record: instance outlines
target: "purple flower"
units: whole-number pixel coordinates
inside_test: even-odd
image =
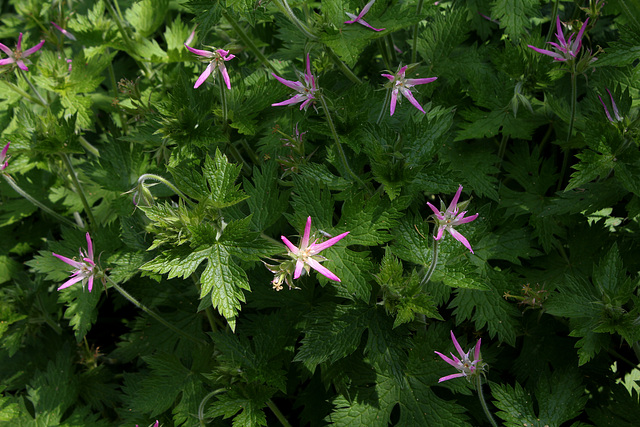
[[[371,7],[375,2],[375,0],[371,0],[370,2],[366,4],[359,14],[357,16],[353,14],[346,12],[346,14],[353,20],[349,21],[344,21],[345,24],[351,24],[358,23],[362,25],[375,31],[382,31],[386,28],[377,29],[373,27],[369,24],[363,19],[364,15],[369,11]]]
[[[23,53],[21,44],[22,42],[23,33],[20,33],[19,36],[15,51],[13,51],[4,44],[0,43],[0,49],[10,57],[0,60],[0,66],[9,64],[16,63],[19,68],[25,71],[28,71],[28,68],[25,63],[23,59],[39,50],[44,44],[46,40],[41,40],[38,44],[31,48],[26,50]]]
[[[56,22],[51,21],[51,24],[65,36],[71,40],[73,41],[77,41],[74,35],[65,29],[64,29],[55,23]]]
[[[307,54],[306,61],[306,73],[303,74],[296,70],[299,77],[299,81],[290,81],[282,78],[273,73],[271,74],[281,83],[299,92],[290,99],[281,102],[272,104],[272,106],[282,106],[300,103],[301,102],[300,110],[305,109],[312,103],[315,98],[315,93],[317,89],[316,85],[315,78],[311,72],[309,54]]]
[[[437,220],[438,226],[437,235],[434,236],[435,240],[439,240],[443,237],[443,233],[445,229],[457,240],[461,242],[472,253],[474,253],[467,239],[457,231],[454,227],[473,221],[479,216],[476,214],[465,218],[466,211],[459,212],[460,209],[466,207],[469,201],[461,203],[458,207],[458,201],[460,197],[463,186],[460,185],[455,195],[448,208],[443,212],[439,211],[435,206],[428,202],[427,203],[434,213]]]
[[[559,43],[552,42],[548,42],[554,49],[556,52],[538,48],[529,44],[528,47],[529,47],[537,52],[553,57],[557,61],[567,61],[576,59],[582,45],[582,38],[589,19],[584,22],[575,40],[573,40],[574,34],[571,34],[568,41],[566,41],[563,33],[560,19],[557,17],[557,31],[556,36]]]
[[[86,233],[87,247],[87,252],[80,248],[80,261],[78,261],[53,253],[52,254],[59,259],[75,268],[75,269],[69,279],[58,288],[59,291],[81,281],[83,285],[88,281],[88,289],[90,293],[92,290],[94,278],[99,270],[99,267],[95,264],[92,240],[88,232]]]
[[[598,97],[600,101],[604,108],[607,117],[610,122],[615,123],[622,121],[623,119],[620,115],[616,104],[611,93],[607,87],[606,90],[610,97],[612,105],[612,107],[616,120],[612,119],[612,118],[607,108],[600,95],[598,95]]]
[[[466,353],[463,352],[453,332],[451,330],[451,337],[454,345],[459,354],[460,358],[456,357],[453,353],[450,353],[453,358],[450,358],[437,351],[433,351],[444,360],[459,371],[459,373],[448,375],[440,378],[438,383],[455,378],[462,377],[472,377],[483,370],[484,366],[480,357],[480,353],[481,339],[479,339],[475,347],[473,360],[470,360],[469,356],[470,350]]]
[[[229,76],[224,62],[235,58],[235,55],[229,53],[229,52],[222,49],[218,49],[213,51],[208,51],[196,49],[191,47],[186,43],[184,43],[185,47],[191,52],[197,55],[205,57],[210,59],[209,64],[205,70],[196,81],[194,88],[198,88],[211,74],[217,68],[220,72],[228,89],[231,89]]]
[[[414,79],[405,79],[405,73],[408,67],[409,66],[403,66],[397,71],[395,75],[387,74],[380,74],[384,77],[388,78],[390,81],[390,87],[392,90],[390,106],[390,115],[394,115],[397,99],[398,101],[398,93],[402,94],[411,104],[423,113],[426,113],[414,97],[410,89],[412,86],[429,83],[435,81],[437,77]]]
[[[0,171],[5,169],[8,165],[8,159],[10,156],[6,155],[9,147],[10,143],[9,141],[2,150],[0,154]]]
[[[159,420],[155,420],[157,421],[150,427],[159,427]],[[136,427],[139,427],[137,424]]]
[[[309,244],[311,223],[311,218],[309,215],[299,248],[293,245],[285,236],[281,236],[281,238],[289,250],[289,255],[296,260],[294,275],[294,279],[300,278],[303,268],[309,273],[311,267],[329,279],[340,282],[340,278],[319,263],[327,259],[317,254],[326,248],[330,247],[350,233],[346,232],[321,243],[316,243],[318,239],[314,239],[313,243]]]

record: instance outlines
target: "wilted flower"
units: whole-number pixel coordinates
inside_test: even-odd
[[[51,24],[65,36],[71,40],[73,41],[77,41],[74,35],[65,29],[56,24],[55,22],[51,21]]]
[[[19,68],[25,71],[28,71],[28,68],[25,63],[25,60],[23,59],[39,50],[44,44],[46,40],[41,40],[38,44],[31,48],[23,52],[21,44],[22,44],[23,33],[20,33],[19,36],[15,51],[13,51],[4,44],[0,43],[0,48],[3,52],[9,56],[9,58],[1,59],[0,62],[0,66],[9,64],[16,63]]]
[[[331,238],[324,242],[320,243],[316,243],[318,239],[314,239],[313,243],[309,244],[311,223],[311,218],[309,215],[299,248],[293,245],[285,236],[281,236],[281,238],[289,250],[289,254],[296,262],[293,279],[299,278],[302,272],[303,268],[309,273],[311,267],[329,279],[340,282],[340,278],[319,263],[327,259],[317,254],[323,250],[333,245],[350,233],[346,232]]]
[[[562,30],[561,22],[558,16],[557,21],[557,31],[556,36],[558,40],[559,44],[554,42],[547,42],[554,47],[555,52],[538,48],[529,44],[528,47],[529,47],[537,52],[553,57],[557,61],[568,61],[576,59],[582,45],[582,38],[589,19],[585,21],[574,41],[573,38],[575,34],[571,34],[568,41],[566,41]]]
[[[272,74],[279,82],[295,90],[299,93],[287,100],[277,103],[272,104],[272,106],[282,106],[300,103],[301,102],[300,110],[305,109],[310,105],[315,98],[315,93],[317,89],[315,79],[311,72],[309,54],[307,54],[306,61],[306,73],[303,74],[296,70],[299,77],[299,81],[290,81],[282,78],[273,73]]]
[[[6,155],[9,147],[10,143],[9,141],[2,150],[0,154],[0,171],[5,169],[8,165],[8,159],[10,156]]]
[[[600,101],[604,108],[607,117],[610,122],[615,123],[622,121],[623,119],[620,115],[617,106],[609,89],[607,87],[606,90],[608,94],[609,94],[615,118],[615,120],[612,118],[608,110],[606,105],[603,101],[600,95],[598,95],[598,97]]]
[[[363,19],[364,16],[370,9],[375,2],[375,0],[371,0],[370,2],[366,4],[359,14],[357,16],[353,14],[346,12],[346,14],[353,20],[344,22],[345,24],[349,24],[358,23],[375,31],[381,31],[386,28],[377,29],[373,27],[369,24]]]
[[[451,330],[451,337],[454,345],[459,354],[460,358],[451,353],[452,358],[450,358],[437,351],[433,351],[444,360],[459,371],[459,373],[448,375],[440,378],[438,382],[441,382],[460,377],[467,377],[467,380],[483,371],[485,365],[480,357],[480,353],[481,339],[479,339],[475,347],[472,361],[469,357],[471,350],[466,353],[463,352],[453,332]]]
[[[235,55],[231,54],[227,50],[220,49],[209,51],[197,49],[190,47],[188,43],[184,43],[185,47],[191,52],[197,55],[209,58],[209,64],[197,80],[193,88],[198,88],[211,74],[217,68],[220,72],[228,89],[231,89],[230,84],[230,79],[224,62],[235,58]]]
[[[429,83],[434,81],[438,78],[436,77],[413,79],[405,79],[405,73],[408,67],[409,66],[403,66],[397,71],[395,75],[387,74],[380,74],[391,81],[387,84],[392,91],[391,95],[390,112],[391,117],[394,114],[397,100],[398,100],[398,93],[402,94],[405,98],[407,98],[411,104],[423,113],[426,113],[414,97],[410,89],[412,86]]]
[[[53,253],[52,254],[59,259],[75,268],[75,269],[69,279],[58,288],[58,290],[64,289],[78,282],[82,281],[83,287],[88,280],[88,289],[90,293],[92,290],[94,278],[98,276],[101,271],[94,261],[94,256],[92,240],[88,232],[86,233],[87,247],[87,252],[80,248],[80,261],[78,261]],[[103,284],[105,279],[102,276]]]
[[[445,229],[457,240],[461,242],[467,249],[474,253],[467,239],[453,227],[473,221],[479,216],[476,214],[465,218],[464,216],[467,211],[460,212],[460,210],[465,208],[469,201],[457,204],[464,186],[460,185],[455,195],[448,208],[442,212],[438,210],[435,206],[428,202],[427,203],[434,213],[437,220],[438,226],[437,235],[434,236],[435,240],[439,240],[443,237],[443,233]]]

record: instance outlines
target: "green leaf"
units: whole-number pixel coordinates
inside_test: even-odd
[[[267,425],[265,413],[263,409],[273,394],[273,389],[258,385],[253,384],[241,393],[235,390],[219,395],[217,400],[211,403],[209,408],[205,414],[206,417],[222,417],[226,419],[238,414],[233,421],[233,426],[240,426],[255,427]]]
[[[97,305],[100,300],[102,283],[98,280],[94,280],[93,290],[90,292],[83,286],[75,285],[59,292],[58,300],[67,306],[64,314],[64,318],[69,320],[69,324],[73,327],[77,342],[81,342],[93,325],[97,320],[98,314]]]
[[[253,174],[253,183],[246,179],[244,181],[244,187],[247,193],[248,197],[247,203],[252,214],[252,224],[255,231],[262,231],[275,223],[281,216],[288,204],[288,192],[281,192],[277,185],[277,163],[271,162],[263,165],[261,169],[254,167]]]
[[[130,8],[125,11],[125,18],[131,26],[143,38],[147,38],[154,34],[155,32],[164,21],[169,4],[169,0],[141,0],[134,3]]]
[[[500,28],[504,28],[506,33],[513,41],[517,42],[521,36],[531,27],[530,23],[531,19],[538,16],[538,2],[535,0],[495,0],[491,5],[491,17],[499,22]]]
[[[203,175],[206,180],[210,190],[209,201],[213,207],[218,209],[234,205],[247,198],[238,185],[234,185],[241,170],[241,166],[229,163],[226,156],[217,149],[213,161],[208,155],[205,160],[205,164],[203,168]]]

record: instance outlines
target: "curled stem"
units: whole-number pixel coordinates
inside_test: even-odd
[[[421,282],[419,288],[422,289],[430,280],[435,270],[438,261],[439,245],[439,240],[434,239],[432,260],[428,270]]]
[[[298,19],[286,0],[279,0],[281,1],[276,1],[276,3],[284,13],[305,36],[310,40],[314,41],[318,40],[318,37],[312,33],[308,26]]]
[[[148,179],[157,181],[165,185],[173,191],[182,199],[191,206],[195,206],[195,203],[193,202],[173,184],[166,179],[158,175],[154,174],[147,174],[149,173],[141,175],[138,179],[138,183],[142,184]]]
[[[186,333],[175,326],[168,322],[159,315],[141,303],[127,292],[111,278],[105,275],[104,276],[119,293],[137,307],[174,332],[179,335],[195,343],[200,344],[207,344],[204,340],[194,337]]]
[[[198,410],[198,414],[199,424],[203,427],[207,425],[204,420],[204,408],[209,399],[218,394],[222,393],[226,391],[226,389],[222,388],[221,388],[211,392],[204,397],[200,403]]]
[[[5,180],[16,192],[34,205],[51,215],[58,220],[68,226],[81,228],[77,224],[70,220],[62,216],[51,209],[39,201],[34,198],[23,190],[15,181],[11,176],[7,174],[2,175]]]

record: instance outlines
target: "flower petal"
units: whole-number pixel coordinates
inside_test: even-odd
[[[304,262],[300,259],[298,259],[296,263],[296,265],[294,273],[294,279],[298,279],[300,276],[302,272],[304,266]]]
[[[481,339],[479,339],[475,347],[474,356],[474,363],[478,361],[480,357],[480,353]]]
[[[13,51],[5,45],[1,43],[0,44],[0,50],[1,50],[6,54],[10,56],[13,56]]]
[[[320,264],[319,262],[312,258],[307,258],[307,264],[321,274],[330,279],[339,282],[341,282],[339,278],[333,273],[328,269]]]
[[[306,98],[304,95],[300,94],[296,94],[296,95],[289,99],[278,103],[271,104],[271,106],[284,106],[298,103],[302,101]]]
[[[272,73],[272,76],[276,78],[278,81],[286,86],[291,88],[297,91],[299,91],[304,88],[303,87],[303,86],[300,82],[287,80],[276,75],[276,74]]]
[[[78,269],[84,264],[80,262],[54,253],[51,254],[56,257],[62,261],[72,266],[77,269]]]
[[[194,88],[198,88],[211,74],[215,67],[214,63],[210,63],[206,68],[204,71],[197,80],[195,84],[194,83]]]
[[[392,92],[391,96],[390,107],[390,116],[394,116],[393,115],[395,111],[397,99],[397,90],[394,89]]]
[[[226,85],[229,90],[231,89],[230,83],[230,79],[228,73],[228,72],[224,64],[225,63],[219,63],[219,68],[218,68],[221,74]]]
[[[31,48],[27,50],[22,53],[22,57],[26,57],[34,53],[40,49],[44,44],[45,42],[45,40],[41,40],[38,44]]]
[[[16,62],[16,63],[20,69],[22,69],[24,71],[28,71],[28,67],[27,67],[22,59],[18,59]]]
[[[446,362],[457,369],[458,368],[458,364],[453,360],[447,356],[437,351],[434,351],[434,353],[436,353],[438,355]]]
[[[402,95],[409,100],[410,103],[424,114],[426,113],[418,102],[414,97],[409,89],[403,88],[401,91]]]
[[[459,187],[447,210],[447,212],[452,212],[456,211],[457,207],[457,204],[459,200],[463,186],[459,184]]]
[[[405,81],[409,84],[413,86],[422,84],[426,84],[435,81],[439,77],[432,77],[430,78],[408,79]]]
[[[91,275],[88,280],[88,291],[91,292],[93,287],[94,276],[92,275]]]
[[[451,235],[457,240],[463,244],[467,249],[469,249],[472,254],[474,253],[474,252],[469,243],[467,239],[461,234],[451,227],[449,227],[448,230]]]
[[[287,237],[283,236],[280,237],[291,252],[297,255],[299,250],[299,249],[290,242]]]
[[[311,216],[309,216],[306,223],[304,232],[300,247],[301,250],[305,250],[308,248],[309,244],[310,233],[311,223],[312,221]]]
[[[311,255],[316,254],[329,247],[333,245],[348,235],[351,232],[345,232],[337,236],[333,237],[326,241],[319,244],[312,244],[310,253],[313,254]]]
[[[184,43],[185,47],[191,52],[197,55],[202,56],[209,58],[211,58],[214,56],[214,52],[197,49],[191,47],[186,43]]]
[[[450,333],[453,343],[461,358],[463,358],[465,357],[465,353],[463,352],[461,347],[458,342],[452,330]]]
[[[455,373],[457,374],[453,374],[443,377],[441,377],[438,382],[440,383],[441,382],[449,380],[460,377],[462,377],[467,376],[463,373]]]
[[[93,250],[93,246],[91,238],[89,233],[87,231],[86,236],[88,252],[88,257],[91,261],[93,264],[94,255]]]
[[[78,282],[82,281],[85,277],[81,275],[80,275],[73,277],[68,280],[61,285],[61,286],[57,288],[57,290],[61,290],[69,287]]]

